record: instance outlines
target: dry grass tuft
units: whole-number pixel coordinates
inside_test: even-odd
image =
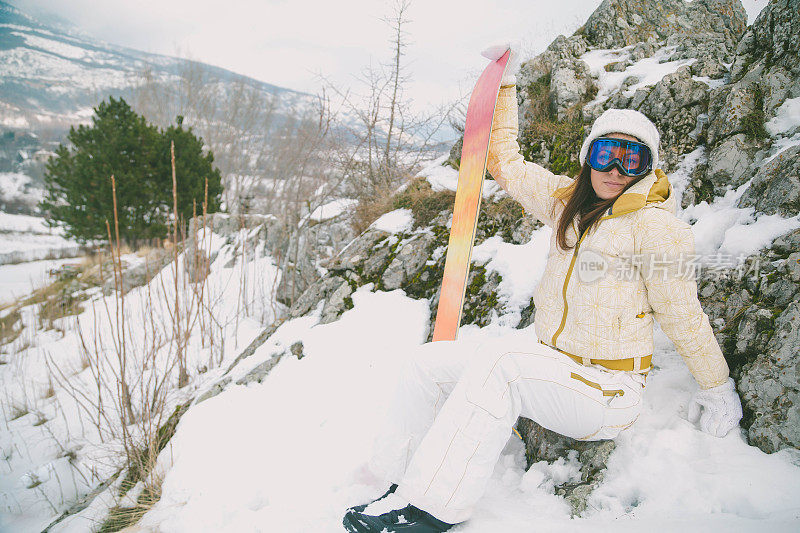
[[[149,486],[146,486],[139,495],[134,505],[122,507],[118,505],[112,508],[105,520],[97,531],[101,533],[120,532],[130,532],[137,531],[133,526],[160,500],[161,494],[161,479]]]
[[[18,309],[14,309],[0,319],[0,345],[1,345],[13,342],[22,333],[22,328],[20,324],[21,316]]]
[[[376,220],[384,214],[393,210],[393,199],[390,191],[382,190],[370,196],[360,198],[358,203],[355,208],[351,217],[351,224],[356,234],[360,234],[364,231]]]
[[[22,403],[18,403],[17,401],[13,401],[10,406],[10,421],[16,420],[20,418],[29,414],[30,410],[28,406]]]
[[[394,197],[392,205],[394,209],[405,208],[409,209],[413,212],[415,227],[421,227],[426,226],[437,216],[444,211],[452,212],[455,200],[455,191],[434,191],[425,177],[420,177],[413,180],[404,190]]]
[[[406,188],[398,193],[385,191],[370,198],[361,199],[355,210],[351,220],[354,230],[359,234],[365,230],[382,215],[396,209],[406,208],[412,211],[415,227],[422,227],[427,225],[437,216],[444,211],[452,211],[455,200],[455,191],[434,191],[425,177],[418,177],[409,182]]]
[[[545,164],[555,174],[574,176],[581,170],[577,157],[584,137],[584,127],[581,116],[581,109],[584,103],[592,99],[596,94],[596,88],[581,101],[568,110],[564,120],[558,120],[551,107],[550,91],[550,76],[547,75],[523,88],[527,104],[524,109],[526,127],[521,131],[520,138],[524,158]],[[544,154],[540,153],[543,141],[549,153],[546,161],[542,161]]]

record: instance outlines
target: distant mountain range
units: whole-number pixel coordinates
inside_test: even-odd
[[[311,95],[272,85],[216,67],[184,59],[147,53],[94,40],[50,19],[48,23],[44,23],[22,12],[15,7],[0,0],[0,128],[5,129],[38,131],[49,130],[63,131],[70,125],[91,116],[91,108],[108,95],[124,96],[128,94],[143,71],[148,70],[154,78],[165,83],[175,80],[189,66],[201,67],[206,75],[221,83],[241,82],[264,93],[278,95],[286,107],[313,101]]]

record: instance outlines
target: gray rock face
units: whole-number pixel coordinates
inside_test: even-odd
[[[429,257],[431,252],[431,247],[435,240],[433,235],[424,233],[415,236],[407,242],[401,244],[396,254],[382,276],[383,287],[387,290],[392,290],[397,289],[408,283],[421,271]]]
[[[772,313],[768,310],[754,305],[747,308],[744,312],[742,319],[739,323],[735,346],[737,351],[745,355],[748,351],[763,352],[766,348],[766,343],[769,341],[773,318]]]
[[[345,280],[340,283],[331,290],[323,307],[320,322],[322,324],[326,324],[337,320],[344,311],[352,307],[352,303],[349,298],[353,292],[352,286]]]
[[[710,123],[708,137],[709,143],[713,145],[731,135],[744,132],[747,118],[758,112],[757,95],[759,88],[757,81],[762,75],[762,70],[754,70],[744,79],[731,86],[722,88],[712,96],[712,103],[709,108]]]
[[[519,75],[519,85],[526,85],[537,81],[543,77],[550,74],[553,70],[558,61],[564,59],[570,62],[587,51],[588,45],[583,36],[577,35],[566,37],[559,35],[547,48],[544,52],[522,65]]]
[[[800,282],[800,251],[797,251],[790,254],[786,262],[789,275],[792,281],[796,283]]]
[[[775,331],[764,353],[759,355],[753,363],[745,368],[739,386],[742,397],[752,415],[753,419],[748,431],[750,441],[769,453],[776,451],[786,446],[800,447],[800,367],[797,363],[800,352],[800,303],[794,301],[779,315],[775,322]]]
[[[704,309],[715,328],[715,333],[731,370],[731,374],[737,382],[745,413],[742,425],[747,430],[749,442],[770,454],[785,446],[800,447],[800,426],[794,409],[800,389],[800,346],[798,342],[798,301],[800,297],[800,256],[795,247],[800,238],[800,229],[778,238],[770,248],[748,259],[743,268],[738,271],[704,272],[699,282],[699,292]]]
[[[328,268],[335,271],[346,270],[354,270],[371,256],[373,250],[377,243],[389,237],[389,233],[373,228],[369,228],[360,236],[347,245],[335,258],[330,261]]]
[[[797,98],[800,94],[800,69],[796,69],[796,72],[791,72],[781,67],[773,65],[761,81],[763,104],[766,121],[776,116],[777,108],[783,104],[788,98]],[[797,132],[799,128],[795,128],[793,132]]]
[[[329,275],[312,284],[296,301],[289,312],[291,317],[301,316],[311,312],[323,301],[323,321],[334,321],[345,310],[352,306],[350,299],[353,289],[372,282],[378,290],[403,289],[411,297],[429,300],[432,314],[429,330],[432,334],[450,230],[446,227],[449,217],[449,209],[434,218],[428,229],[393,235],[371,228],[353,241],[337,256],[328,263]],[[542,224],[523,216],[522,208],[508,197],[484,202],[476,230],[476,245],[495,235],[501,236],[505,241],[520,244],[529,240],[533,230]],[[494,314],[506,312],[504,303],[497,294],[501,278],[496,272],[489,273],[483,265],[473,264],[468,279],[461,324],[487,325]]]
[[[796,229],[779,237],[773,242],[772,249],[776,252],[784,256],[788,255],[800,249],[800,229]]]
[[[584,33],[589,43],[602,48],[615,48],[627,46],[642,42],[664,40],[672,35],[691,35],[699,33],[711,33],[717,35],[733,49],[746,27],[747,15],[739,0],[697,0],[688,4],[680,0],[668,0],[644,3],[633,0],[605,0],[589,18],[584,28]]]
[[[743,133],[729,137],[712,150],[708,157],[707,177],[714,186],[715,195],[722,195],[727,188],[736,188],[745,182],[752,174],[751,165],[754,159],[754,148]]]
[[[708,86],[692,79],[690,68],[685,66],[674,73],[666,76],[647,93],[641,104],[637,104],[635,95],[631,106],[642,112],[655,123],[662,135],[661,159],[665,162],[664,168],[671,168],[676,164],[680,155],[696,149],[700,138],[691,134],[697,126],[699,116],[705,113],[708,107]]]
[[[800,57],[800,11],[795,0],[774,0],[762,10],[754,23],[749,26],[739,42],[736,52],[736,58],[731,68],[731,78],[735,81],[741,79],[749,69],[749,65],[761,58],[768,52],[770,57],[770,63],[794,74],[795,80],[798,73],[798,57]]]
[[[348,300],[353,291],[347,280],[338,276],[329,276],[321,279],[310,286],[296,301],[289,311],[289,316],[293,318],[305,315],[316,308],[320,302],[324,301],[321,323],[328,323],[334,321],[343,312],[347,309]]]
[[[316,224],[307,223],[299,227],[284,230],[280,236],[282,240],[280,245],[269,247],[273,250],[279,249],[280,266],[283,273],[276,295],[277,300],[285,305],[289,306],[312,284],[320,278],[318,264],[329,260],[332,254],[341,249],[356,236],[345,216],[341,216]]]
[[[775,158],[759,168],[750,187],[746,190],[739,202],[739,207],[755,207],[756,211],[768,215],[778,213],[784,217],[797,215],[800,210],[800,146],[795,146],[783,152]]]
[[[695,34],[684,34],[671,36],[667,41],[668,45],[675,45],[677,50],[671,55],[670,60],[685,59],[695,59],[690,68],[693,75],[707,77],[714,79],[722,78],[727,71],[725,65],[733,60],[735,48],[724,36],[714,33],[699,33]]]
[[[275,216],[254,214],[238,215],[215,213],[207,217],[205,223],[213,232],[232,240],[241,229],[250,232],[244,249],[237,248],[236,254],[251,259],[258,249],[263,253],[269,253],[278,261],[282,276],[276,292],[276,300],[288,307],[310,286],[320,278],[318,263],[329,260],[332,253],[340,249],[354,236],[347,221],[342,217],[331,219],[318,224],[307,223],[299,227],[283,224]],[[204,278],[210,265],[217,258],[195,253],[195,242],[190,237],[187,241],[187,256],[186,266],[192,280],[198,281]],[[199,217],[190,222],[189,235],[194,235],[203,223]]]
[[[796,299],[797,289],[797,285],[787,278],[782,277],[772,283],[765,285],[762,293],[765,298],[772,300],[777,307],[782,308],[784,307]]]
[[[692,78],[698,76],[719,80],[727,73],[727,66],[734,58],[738,41],[746,27],[746,13],[738,0],[702,0],[689,3],[681,0],[642,3],[630,0],[605,0],[590,17],[585,26],[573,36],[557,38],[546,51],[524,65],[518,82],[524,87],[546,75],[550,75],[549,108],[556,120],[565,122],[577,115],[588,125],[608,108],[631,108],[641,111],[656,123],[662,135],[661,143],[662,167],[668,172],[676,166],[682,156],[706,141],[711,90],[708,84]],[[606,70],[618,72],[666,47],[674,47],[668,61],[692,59],[692,63],[667,76],[654,86],[641,88],[631,95],[630,88],[641,81],[635,74],[625,78],[618,89],[607,98],[580,109],[595,93],[594,81],[586,72],[586,65],[579,57],[590,48],[628,48],[620,61],[606,65]],[[740,92],[734,91],[727,106],[717,105],[715,129],[711,134],[720,138],[745,130],[747,114],[757,107],[757,92],[746,83]],[[553,162],[553,151],[580,145],[567,145],[562,138],[540,139],[528,139],[534,161],[545,164]],[[541,120],[541,116],[528,111],[522,90],[521,129],[526,130],[525,122]]]
[[[710,106],[711,124],[709,131],[709,143],[716,144],[729,135],[744,132],[753,136],[758,133],[757,123],[774,116],[777,108],[789,98],[800,96],[800,13],[794,0],[773,1],[762,10],[759,16],[744,34],[738,44],[730,73],[732,85],[719,89],[718,98],[711,98],[717,104]]]
[[[556,487],[556,494],[565,498],[572,508],[572,515],[577,516],[586,510],[588,497],[591,493],[602,481],[607,462],[616,445],[613,440],[595,441],[580,441],[572,439],[551,431],[526,418],[520,418],[517,424],[517,428],[521,435],[526,446],[526,459],[528,467],[539,461],[553,462],[562,457],[566,457],[571,450],[577,451],[580,464],[581,481],[576,483],[569,483]]]
[[[769,138],[765,123],[775,116],[779,107],[788,99],[800,96],[800,57],[798,53],[800,25],[800,11],[794,1],[775,1],[764,8],[754,23],[746,30],[737,46],[730,73],[731,83],[713,90],[710,95],[708,128],[706,140],[710,150],[706,176],[700,175],[688,192],[689,197],[706,199],[709,193],[718,195],[730,188],[739,186],[755,175],[750,189],[746,191],[739,205],[745,207],[755,207],[757,212],[790,216],[797,213],[800,203],[797,199],[800,192],[797,176],[797,166],[787,159],[796,158],[796,152],[785,151],[779,158],[763,165],[760,161],[772,151],[773,139]]]
[[[589,91],[592,85],[587,65],[579,60],[559,59],[554,65],[551,73],[550,90],[551,109],[558,119],[562,120],[578,114],[577,104],[582,101]]]

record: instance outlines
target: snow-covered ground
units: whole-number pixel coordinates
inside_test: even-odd
[[[800,215],[786,218],[776,215],[756,214],[754,209],[737,207],[738,201],[752,183],[752,178],[737,188],[726,192],[723,196],[714,198],[710,205],[706,200],[682,209],[678,200],[678,217],[691,224],[695,237],[696,253],[702,255],[701,262],[707,263],[718,261],[723,257],[735,262],[769,245],[776,237],[800,227]],[[679,164],[675,172],[669,176],[676,195],[679,200],[690,181],[690,176],[696,165],[706,160],[705,149],[701,147],[686,155]]]
[[[243,229],[231,242],[210,233],[199,236],[201,252],[217,255],[204,286],[191,284],[185,274],[185,256],[178,257],[178,299],[180,303],[180,323],[187,339],[183,350],[191,385],[178,390],[176,382],[176,362],[173,311],[176,298],[174,264],[162,270],[149,284],[126,293],[124,305],[113,296],[104,297],[98,288],[90,291],[81,314],[54,320],[54,329],[40,330],[40,305],[34,304],[19,309],[23,327],[16,339],[0,348],[0,531],[41,531],[61,511],[116,471],[122,451],[122,413],[116,388],[121,372],[121,353],[130,354],[124,366],[131,393],[136,423],[126,425],[126,432],[137,436],[146,426],[148,399],[166,390],[165,402],[167,414],[206,381],[219,379],[221,373],[265,325],[273,322],[280,309],[271,292],[281,279],[269,255],[255,242],[253,233]],[[72,529],[81,532],[89,529],[85,522]],[[165,377],[166,389],[159,384]]]
[[[387,404],[397,367],[425,339],[428,304],[408,298],[402,291],[372,293],[364,287],[353,296],[355,307],[337,322],[318,326],[313,316],[289,321],[247,362],[250,368],[298,340],[304,342],[304,359],[285,358],[260,385],[236,386],[191,410],[182,420],[170,451],[173,464],[166,477],[160,502],[145,517],[140,526],[156,531],[340,531],[344,508],[368,500],[385,491],[362,474]],[[649,378],[644,411],[634,428],[621,435],[603,483],[590,499],[590,511],[580,519],[570,519],[568,504],[551,493],[554,485],[575,478],[578,467],[575,461],[535,465],[526,473],[523,446],[512,434],[474,518],[455,531],[479,532],[540,530],[544,531],[749,530],[796,531],[800,514],[800,453],[785,451],[770,455],[747,445],[741,431],[734,431],[721,440],[703,433],[686,419],[686,407],[696,384],[671,344],[659,330],[657,337],[656,369]],[[536,342],[532,328],[521,331],[495,324],[485,329],[463,328],[461,338],[524,335]]]
[[[232,385],[222,393],[191,408],[180,422],[177,433],[159,460],[165,474],[161,499],[139,524],[143,531],[339,531],[342,514],[347,507],[370,499],[385,490],[364,472],[372,441],[380,428],[399,366],[427,336],[428,302],[409,298],[403,291],[375,292],[367,285],[353,295],[354,308],[332,324],[318,325],[319,313],[285,322],[264,345],[232,371],[232,381],[300,340],[303,344],[303,359],[285,355],[261,384]],[[524,531],[534,526],[543,531],[639,531],[643,530],[688,531],[796,531],[800,520],[800,452],[791,449],[768,455],[747,444],[742,429],[721,439],[705,434],[687,420],[686,407],[696,384],[668,338],[657,328],[655,370],[649,375],[644,410],[636,424],[619,437],[603,483],[589,498],[589,510],[580,519],[571,519],[567,503],[553,494],[553,486],[577,477],[578,467],[574,457],[552,464],[538,463],[525,472],[524,449],[518,438],[511,436],[473,519],[455,530],[467,532]],[[540,228],[524,246],[488,241],[476,249],[476,261],[490,260],[486,267],[504,274],[502,293],[513,308],[524,301],[543,270],[549,228]],[[520,334],[536,341],[533,329],[513,330],[515,312],[496,318],[488,327],[462,326],[459,338],[470,339]],[[100,505],[62,523],[53,531],[84,531],[95,521],[101,520],[104,509]],[[386,230],[408,230],[411,214],[399,209],[377,223]],[[196,394],[208,388],[220,371],[197,377]],[[252,321],[238,337],[240,349],[258,330]],[[527,259],[527,269],[513,268],[522,253]],[[15,435],[31,422],[11,422]],[[210,280],[224,272],[217,261]],[[227,361],[236,353],[233,349],[224,356]]]
[[[14,172],[0,172],[0,200],[7,202],[20,201],[34,206],[44,198],[44,192],[42,188],[34,184],[32,179],[28,175]]]
[[[44,218],[25,215],[19,215],[0,212],[0,265],[14,264],[52,258],[74,257],[83,253],[83,249],[77,242],[63,237],[63,233],[60,229],[48,227]]]
[[[165,474],[161,500],[143,519],[142,526],[152,531],[339,531],[344,508],[366,500],[385,490],[364,474],[364,465],[385,412],[397,367],[426,339],[429,303],[409,298],[403,291],[374,292],[366,285],[353,294],[354,307],[333,324],[319,325],[317,314],[285,322],[267,342],[232,371],[232,381],[298,341],[303,342],[304,358],[284,357],[261,384],[232,385],[221,394],[191,408],[180,422],[176,435],[159,460]],[[577,475],[575,458],[550,465],[540,463],[525,471],[523,444],[512,434],[474,518],[457,531],[518,531],[535,525],[545,531],[662,529],[700,531],[712,529],[792,531],[800,521],[800,452],[786,451],[768,455],[748,445],[741,430],[720,439],[704,434],[686,419],[686,406],[696,385],[668,339],[657,329],[656,370],[649,376],[644,411],[637,424],[618,439],[604,482],[590,497],[589,510],[581,519],[570,519],[567,503],[552,494],[552,487]],[[1,530],[39,531],[69,500],[112,473],[107,447],[65,387],[56,382],[52,396],[48,396],[48,363],[56,354],[72,384],[91,385],[90,371],[82,368],[77,323],[86,337],[109,335],[114,328],[113,314],[98,325],[96,315],[115,301],[96,295],[76,322],[64,319],[65,332],[28,335],[30,346],[6,355],[0,370],[0,383],[5,392],[4,431],[0,436],[3,475],[0,479]],[[202,344],[200,332],[192,330],[187,351],[193,381],[188,390],[173,394],[170,403],[203,392],[274,315],[266,304],[279,277],[263,249],[243,265],[236,245],[209,234],[205,250],[221,254],[212,265],[207,287],[219,323],[224,325],[224,347],[216,363],[208,365],[214,351]],[[500,293],[512,310],[486,327],[464,326],[459,338],[487,338],[505,335],[525,335],[535,342],[534,329],[514,330],[519,311],[542,272],[550,229],[540,228],[528,244],[515,245],[488,240],[476,249],[474,258],[504,275]],[[141,345],[150,316],[167,325],[173,273],[170,265],[148,285],[125,295],[133,344]],[[56,526],[52,531],[85,531],[102,518],[106,508],[98,504]],[[376,223],[388,231],[405,231],[410,227],[410,212],[399,209]],[[11,420],[9,401],[29,403],[29,413]],[[234,327],[245,306],[240,300],[243,278],[251,312]],[[26,327],[35,326],[35,308],[24,310]],[[709,222],[719,233],[724,223]],[[526,268],[515,268],[524,255]],[[698,213],[698,222],[711,215]]]
[[[431,185],[432,190],[437,191],[456,191],[458,182],[458,171],[449,166],[443,166],[443,163],[449,158],[449,154],[445,154],[432,161],[415,176],[418,177],[424,177]],[[483,185],[482,194],[482,198],[489,198],[499,193],[504,194],[499,185],[493,180],[486,180]]]
[[[10,265],[0,265],[0,305],[9,303],[16,299],[26,295],[38,288],[43,286],[52,280],[49,271],[66,263],[73,263],[76,259],[60,259],[58,260],[42,260]]]
[[[768,133],[775,139],[772,147],[770,156],[763,161],[766,163],[777,157],[786,150],[795,146],[800,145],[800,97],[787,99],[775,112],[775,116],[766,123],[765,127]]]
[[[353,199],[345,198],[331,201],[317,207],[303,219],[299,224],[302,225],[309,221],[317,222],[317,223],[334,218],[352,209],[357,205],[358,201]]]

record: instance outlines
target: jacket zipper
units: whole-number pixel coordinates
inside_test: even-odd
[[[567,296],[567,289],[577,256],[580,245],[587,233],[585,229],[580,238],[576,244],[570,264],[568,268],[563,286],[562,293],[564,304],[564,308],[560,325],[556,332],[554,334],[551,341],[551,346],[556,347],[556,340],[564,328],[565,326],[568,311]]]

